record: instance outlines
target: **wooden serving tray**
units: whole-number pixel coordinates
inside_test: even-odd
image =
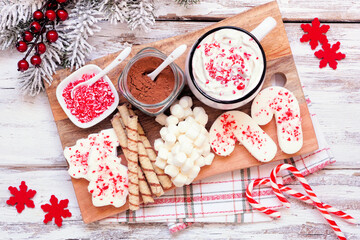
[[[278,146],[278,151],[273,161],[289,158],[294,156],[311,152],[318,149],[318,144],[301,85],[294,62],[290,47],[277,3],[274,1],[214,24],[201,30],[143,45],[134,46],[129,59],[135,55],[138,51],[146,47],[154,47],[167,54],[168,54],[177,46],[184,43],[188,45],[188,52],[194,42],[204,33],[213,28],[223,26],[236,26],[251,31],[267,17],[272,16],[277,22],[276,28],[267,36],[261,42],[266,54],[267,62],[267,66],[266,77],[264,87],[269,87],[271,76],[276,73],[282,73],[286,76],[287,80],[285,87],[294,93],[300,103],[304,141],[304,146],[300,151],[293,155],[289,155],[282,152]],[[81,129],[73,125],[61,108],[56,98],[56,88],[62,79],[69,75],[71,71],[67,69],[57,71],[53,77],[54,81],[50,86],[46,84],[46,90],[54,117],[58,130],[61,142],[63,147],[74,145],[77,139],[86,137],[92,133],[96,133],[107,128],[111,128],[110,117],[93,127],[88,129]],[[238,145],[230,156],[226,157],[216,157],[211,166],[207,166],[202,168],[196,180],[204,179],[204,178],[229,171],[261,165],[243,146]],[[127,204],[120,208],[116,208],[112,206],[98,207],[93,206],[91,200],[91,195],[87,192],[88,181],[84,179],[72,179],[72,181],[84,223],[90,223],[129,209]],[[160,125],[155,122],[153,117],[149,117],[137,110],[136,111],[151,143],[159,136]],[[195,106],[203,106],[209,115],[209,122],[206,127],[209,129],[214,120],[223,112],[210,108],[199,102],[191,93],[186,86],[182,95],[189,95],[193,97]],[[89,62],[97,65],[102,68],[110,63],[118,54],[117,52]],[[107,74],[117,88],[118,78],[127,61],[124,61],[118,68]],[[276,128],[274,119],[270,123],[263,127],[264,132],[268,133],[277,144]],[[184,71],[185,63],[187,53],[175,61]],[[250,103],[239,109],[250,114]],[[120,95],[120,103],[126,102],[125,98]]]

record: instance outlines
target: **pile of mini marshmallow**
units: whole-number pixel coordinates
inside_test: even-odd
[[[185,96],[173,104],[170,109],[171,115],[167,116],[163,114],[158,115],[155,120],[160,124],[164,126],[160,131],[161,138],[155,140],[154,145],[155,150],[159,152],[155,163],[159,168],[163,169],[166,174],[170,176],[173,183],[176,187],[181,187],[190,184],[197,176],[202,166],[211,165],[215,155],[210,152],[209,134],[205,127],[205,126],[208,121],[208,116],[202,107],[196,107],[192,110],[191,108],[193,103],[191,97]]]

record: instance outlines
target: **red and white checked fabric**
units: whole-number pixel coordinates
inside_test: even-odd
[[[269,177],[271,170],[279,164],[286,163],[293,165],[305,176],[320,170],[326,166],[335,162],[323,135],[319,129],[319,125],[315,115],[312,115],[313,123],[316,133],[320,149],[308,154],[263,165],[246,169],[238,170],[215,176],[196,182],[190,185],[175,189],[166,193],[151,204],[141,206],[139,210],[135,212],[126,212],[108,218],[101,221],[102,223],[111,222],[137,223],[146,222],[167,222],[171,232],[175,232],[185,228],[195,222],[228,222],[245,223],[254,222],[271,221],[271,218],[253,209],[246,199],[246,189],[248,184],[255,179],[260,178]],[[266,207],[273,210],[284,207],[274,194],[271,188],[263,188],[253,191],[253,197]],[[277,182],[284,185],[294,181],[292,173],[287,173],[282,176],[282,182]],[[311,102],[307,101],[309,106],[311,111]]]

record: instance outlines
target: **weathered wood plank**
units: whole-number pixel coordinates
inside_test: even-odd
[[[158,19],[171,20],[177,19],[186,20],[206,20],[222,19],[239,13],[245,11],[254,7],[272,1],[270,0],[259,0],[255,1],[251,0],[229,0],[225,1],[209,0],[201,0],[201,4],[190,6],[187,8],[181,8],[173,1],[159,0],[161,1],[156,1],[155,7],[156,9],[155,14]],[[360,17],[359,13],[360,9],[360,3],[356,0],[334,0],[330,1],[326,0],[317,0],[319,1],[305,0],[298,1],[292,0],[277,0],[282,14],[285,21],[309,21],[316,17],[334,22],[341,21],[359,21]]]

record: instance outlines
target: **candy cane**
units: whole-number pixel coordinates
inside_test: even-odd
[[[252,195],[253,189],[255,187],[259,185],[265,185],[269,183],[271,181],[268,179],[262,178],[264,179],[257,179],[251,182],[248,186],[246,192],[246,196],[248,201],[251,205],[251,206],[257,210],[266,214],[273,218],[280,218],[280,212],[272,210],[262,205],[255,200]]]
[[[344,212],[338,209],[327,204],[323,203],[323,207],[330,213],[339,217],[343,219],[349,223],[353,224],[357,224],[356,220],[351,216]],[[301,193],[296,191],[289,187],[279,184],[278,185],[281,191],[286,193],[287,194],[296,198],[303,201],[304,202],[315,206],[313,202],[309,197],[304,195]]]
[[[249,202],[253,208],[266,214],[273,218],[280,218],[280,213],[278,212],[265,207],[259,203],[253,198],[252,193],[254,188],[259,185],[270,185],[270,180],[268,179],[257,179],[255,180],[249,184],[246,192],[246,196]],[[309,204],[314,205],[313,201],[307,196],[304,195],[299,192],[296,191],[289,187],[280,184],[278,185],[281,191],[302,201]],[[331,206],[326,204],[323,204],[324,208],[326,208],[328,212],[329,212],[339,217],[352,224],[356,224],[356,220],[352,217],[346,213]]]
[[[309,196],[309,197],[313,202],[314,204],[324,217],[332,228],[339,239],[344,240],[346,239],[345,235],[343,234],[338,226],[329,213],[323,205],[321,201],[319,200],[302,174],[293,166],[289,164],[280,164],[276,168],[275,167],[271,173],[270,178],[271,185],[275,194],[282,203],[286,206],[290,206],[290,204],[284,196],[278,186],[277,183],[276,177],[278,173],[282,170],[287,170],[291,171],[293,175],[297,178]]]

